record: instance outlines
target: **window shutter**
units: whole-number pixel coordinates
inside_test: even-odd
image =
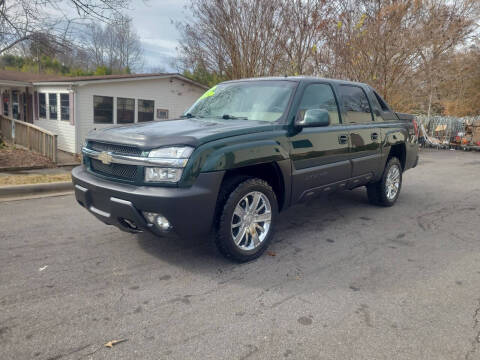
[[[75,121],[74,123],[74,92],[72,91],[70,92],[69,93],[69,106],[70,124],[73,125],[74,125]]]
[[[39,109],[38,92],[36,91],[34,91],[33,101],[34,103],[33,108],[34,106],[34,120],[38,120],[39,118]]]

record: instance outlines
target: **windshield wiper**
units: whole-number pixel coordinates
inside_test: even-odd
[[[190,113],[186,113],[186,114],[179,116],[182,118],[203,118],[203,116],[198,115]]]
[[[227,114],[225,114],[220,118],[227,119],[237,119],[248,120],[248,118],[246,117],[239,117]]]

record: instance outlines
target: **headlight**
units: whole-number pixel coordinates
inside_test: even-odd
[[[166,182],[175,183],[179,181],[183,173],[183,169],[186,165],[190,156],[195,148],[187,146],[174,146],[172,147],[167,147],[150,150],[148,157],[156,162],[159,162],[159,166],[165,166],[163,167],[145,167],[145,182]]]
[[[145,170],[145,182],[170,182],[174,183],[179,181],[182,175],[183,169],[179,168],[168,168],[150,167],[146,167]]]
[[[183,146],[185,147],[167,147],[156,149],[150,151],[148,157],[152,158],[152,157],[156,158],[185,159],[189,158],[192,153],[194,149],[193,147]]]

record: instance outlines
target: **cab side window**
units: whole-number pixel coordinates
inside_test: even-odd
[[[382,98],[378,95],[376,91],[373,91],[374,94],[383,112],[384,111],[391,111]]]
[[[382,115],[383,111],[378,99],[373,90],[371,90],[369,99],[370,99],[371,105],[373,111],[374,121],[383,121]]]
[[[339,86],[339,91],[342,98],[343,103],[346,113],[346,122],[351,124],[362,123],[368,123],[373,121],[372,113],[368,99],[363,89],[357,86],[345,85]]]
[[[323,109],[328,111],[330,120],[330,125],[339,124],[339,116],[337,103],[332,89],[330,85],[326,84],[314,84],[308,85],[303,94],[301,102],[299,106],[299,115],[302,120],[306,110],[315,109]]]

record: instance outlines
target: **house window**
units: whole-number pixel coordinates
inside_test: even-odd
[[[121,124],[126,123],[133,123],[134,121],[135,103],[135,99],[127,98],[119,98],[121,97],[117,98],[117,123]]]
[[[61,120],[68,121],[70,120],[70,113],[69,94],[62,93],[64,94],[60,94],[61,115]]]
[[[13,118],[18,120],[19,118],[19,92],[15,90],[13,91],[12,92],[12,116]]]
[[[166,109],[157,109],[157,119],[162,120],[167,120],[168,118],[168,110]]]
[[[102,96],[98,96],[94,95],[94,123],[107,124],[113,124],[113,97]]]
[[[143,100],[139,99],[138,102],[138,122],[142,122],[153,121],[154,117],[154,101],[152,100]]]
[[[50,93],[49,96],[49,118],[53,120],[57,120],[58,116],[57,102],[57,94],[55,93]]]
[[[6,90],[3,94],[3,112],[4,116],[8,116],[9,114],[9,95],[7,91]]]
[[[42,118],[46,118],[46,94],[44,93],[40,93],[38,94],[39,102],[39,117]]]

